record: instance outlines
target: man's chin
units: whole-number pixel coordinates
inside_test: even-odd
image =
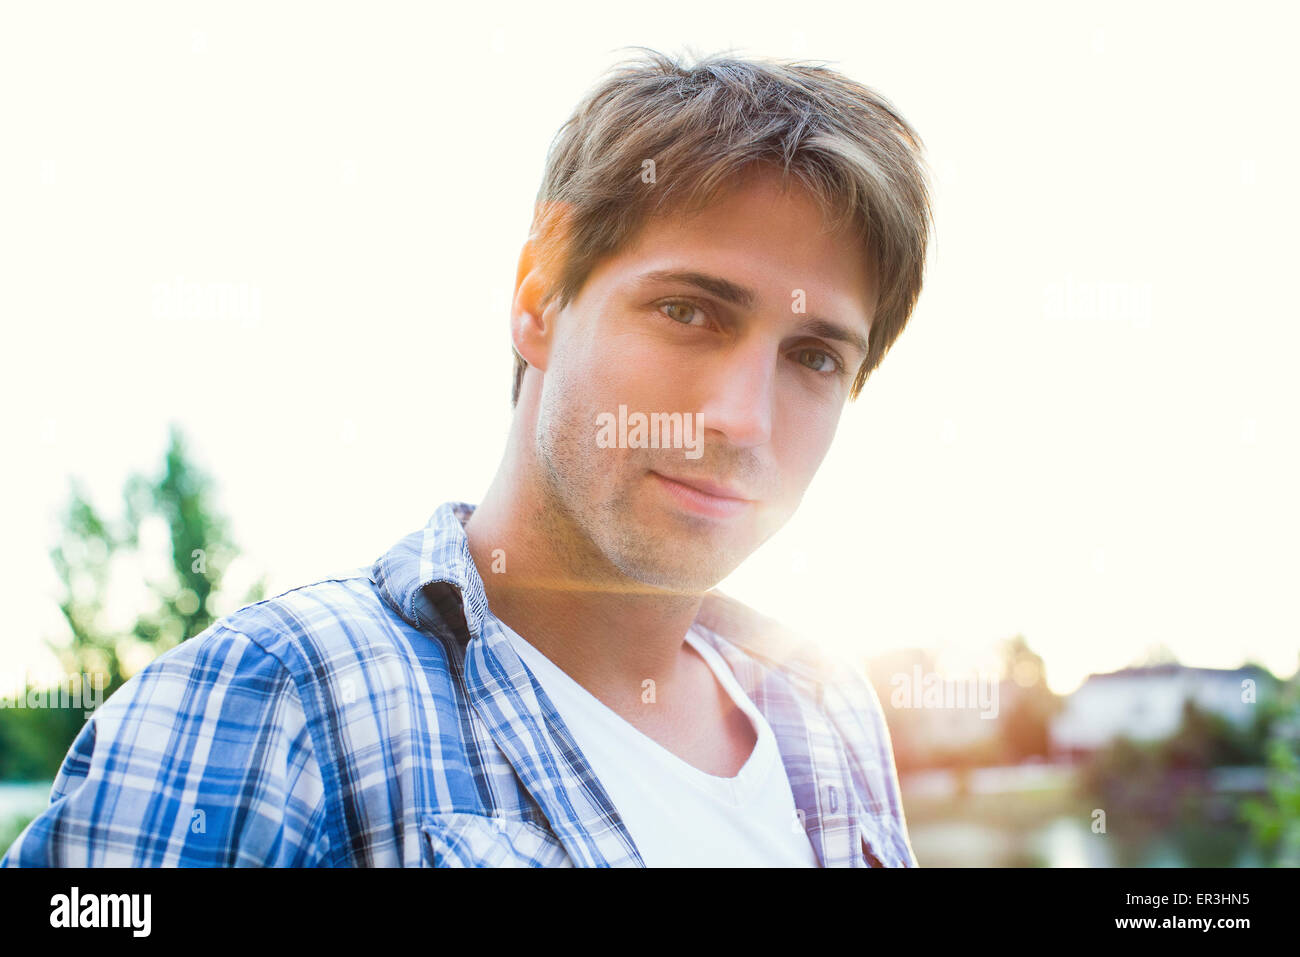
[[[721,582],[739,563],[720,563],[718,553],[696,556],[665,548],[653,554],[642,552],[634,556],[626,555],[617,563],[624,575],[652,590],[658,590],[670,594],[703,594]]]
[[[714,587],[731,573],[753,549],[753,529],[721,526],[712,519],[695,520],[690,516],[661,513],[634,517],[625,515],[601,528],[593,528],[594,539],[613,565],[628,579],[665,592],[702,594]]]

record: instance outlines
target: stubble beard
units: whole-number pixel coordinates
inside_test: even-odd
[[[710,529],[702,522],[699,539],[691,542],[682,537],[662,535],[635,522],[637,484],[619,485],[609,499],[604,497],[602,482],[613,476],[635,475],[642,480],[646,469],[628,470],[625,450],[595,447],[596,411],[583,408],[560,410],[544,396],[535,438],[543,505],[537,520],[566,562],[566,573],[596,586],[622,590],[702,594],[726,576],[714,550],[703,539]],[[599,460],[601,455],[611,456],[607,463]]]

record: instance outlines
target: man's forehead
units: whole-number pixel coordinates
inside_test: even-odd
[[[797,183],[781,184],[775,173],[757,174],[714,198],[705,208],[689,213],[679,207],[651,214],[623,249],[623,272],[627,275],[646,271],[644,259],[660,260],[660,250],[681,251],[685,243],[692,258],[701,260],[687,267],[726,279],[746,266],[756,253],[785,263],[799,255],[787,257],[784,250],[794,251],[810,261],[812,268],[804,270],[792,265],[786,274],[791,290],[801,288],[810,296],[853,298],[854,305],[866,309],[866,320],[873,316],[879,292],[879,268],[876,257],[850,221],[835,223],[811,192]],[[833,288],[819,278],[833,263],[848,263],[852,281],[835,282]],[[790,229],[787,220],[791,216],[802,221],[797,229]],[[728,268],[728,260],[738,259],[737,268]],[[828,248],[844,255],[824,255]],[[770,255],[762,250],[765,245],[774,250]]]

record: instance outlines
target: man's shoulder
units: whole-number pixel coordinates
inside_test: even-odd
[[[225,616],[222,620],[232,622],[238,621],[247,625],[278,614],[301,614],[309,609],[316,608],[339,612],[353,612],[361,605],[369,604],[371,598],[375,596],[368,567],[363,566],[316,578],[285,588],[277,593],[246,604]]]
[[[829,643],[824,634],[807,632],[760,613],[731,596],[713,590],[707,594],[696,622],[710,631],[733,666],[752,671],[755,664],[764,672],[780,675],[783,682],[809,707],[821,713],[837,730],[850,747],[878,766],[892,766],[892,743],[883,706],[864,668]],[[751,673],[741,684],[756,686],[759,679]]]
[[[244,635],[272,654],[289,656],[330,657],[350,649],[354,653],[379,653],[391,650],[404,625],[400,617],[387,605],[374,587],[368,568],[362,567],[292,587],[272,596],[245,605],[217,621],[214,626]]]
[[[696,622],[749,657],[796,680],[819,690],[830,684],[854,683],[862,678],[862,673],[849,659],[829,645],[824,637],[761,613],[734,597],[714,589],[705,594]]]
[[[180,671],[212,685],[246,684],[254,676],[265,687],[273,680],[280,693],[294,694],[310,714],[323,708],[335,714],[398,706],[401,698],[420,697],[427,683],[451,676],[442,644],[418,633],[384,601],[364,567],[299,585],[242,607],[213,622],[201,632],[158,657],[144,670],[151,675]],[[238,661],[235,666],[219,667],[213,662]]]
[[[806,720],[813,715],[836,735],[854,781],[877,853],[888,848],[891,860],[915,863],[907,832],[891,737],[882,702],[869,679],[864,665],[858,665],[828,642],[823,632],[805,632],[762,614],[732,597],[711,591],[696,621],[705,626],[744,683],[757,688],[763,681],[761,674],[781,676],[776,683],[794,695]]]

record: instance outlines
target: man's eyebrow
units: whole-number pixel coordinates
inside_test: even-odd
[[[814,317],[801,324],[801,328],[811,335],[816,335],[823,338],[847,343],[856,348],[864,359],[869,355],[869,345],[867,339],[857,332],[845,328],[837,323],[820,318]]]
[[[642,274],[638,279],[638,284],[645,285],[657,283],[677,283],[695,286],[741,308],[752,309],[758,299],[755,291],[720,277],[694,271],[659,270]]]
[[[695,286],[725,301],[744,309],[752,309],[758,298],[754,290],[721,277],[694,271],[661,270],[643,273],[637,280],[638,285],[648,285],[658,283],[677,283]],[[838,323],[818,317],[810,317],[800,324],[800,328],[809,334],[836,341],[845,342],[857,349],[864,358],[870,353],[868,340],[858,332],[844,327]]]

